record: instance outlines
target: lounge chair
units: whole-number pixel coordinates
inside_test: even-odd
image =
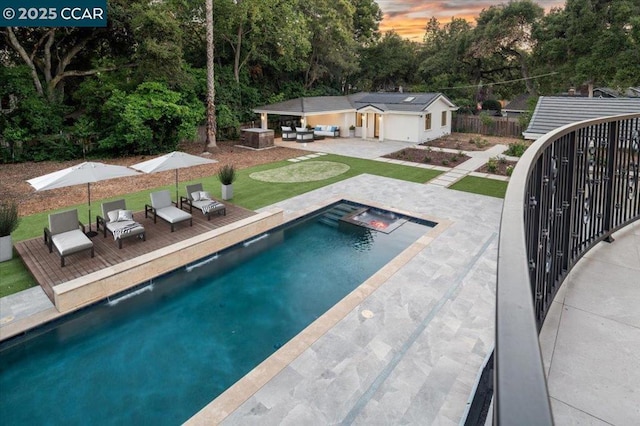
[[[296,131],[291,128],[292,127],[286,126],[281,126],[282,134],[282,140],[285,141],[295,141],[296,139]]]
[[[155,192],[150,194],[151,201],[151,205],[145,204],[145,218],[147,218],[149,213],[153,214],[154,223],[157,223],[157,216],[169,223],[171,227],[171,232],[174,232],[174,224],[188,220],[189,220],[191,227],[193,224],[192,215],[184,211],[173,205],[170,192],[166,190]]]
[[[189,213],[193,213],[193,209],[194,207],[202,211],[209,221],[213,213],[226,215],[226,206],[220,202],[211,198],[207,191],[203,191],[203,185],[199,183],[191,185],[186,186],[187,197],[180,196],[180,207],[184,210],[187,206]]]
[[[79,222],[77,209],[72,210],[49,215],[49,227],[44,229],[44,243],[48,246],[50,254],[54,246],[61,259],[61,267],[65,267],[65,257],[72,254],[87,250],[91,250],[91,257],[94,258],[94,248],[93,243],[85,234],[85,230],[84,225]]]
[[[129,237],[137,236],[146,242],[145,228],[134,220],[132,211],[126,209],[126,204],[124,199],[114,200],[116,201],[107,202],[102,204],[102,216],[96,216],[97,229],[99,233],[102,226],[103,237],[107,237],[107,231],[112,235],[118,244],[118,248],[122,249],[122,240]]]

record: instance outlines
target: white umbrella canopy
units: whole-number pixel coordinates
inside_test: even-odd
[[[82,184],[87,184],[88,196],[89,224],[89,234],[93,234],[91,230],[91,200],[90,185],[91,183],[114,178],[138,175],[138,172],[123,166],[111,165],[98,162],[85,162],[80,164],[28,180],[27,181],[36,191],[40,191]]]
[[[131,168],[147,173],[153,173],[171,170],[175,170],[176,202],[178,204],[178,169],[207,164],[217,163],[218,161],[178,151],[175,151],[168,154],[146,161],[132,165]]]

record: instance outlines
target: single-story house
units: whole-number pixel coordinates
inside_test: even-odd
[[[523,133],[524,139],[535,140],[553,130],[568,124],[585,120],[614,115],[636,113],[640,112],[640,98],[606,98],[572,97],[542,96],[539,99],[528,127]]]
[[[301,126],[327,125],[338,126],[341,138],[349,136],[349,126],[355,126],[357,137],[418,143],[434,139],[451,133],[451,113],[458,109],[443,93],[373,93],[362,92],[345,96],[304,97],[255,108],[253,111],[261,116],[261,127],[266,130],[268,114],[300,117]]]
[[[529,107],[529,100],[534,96],[528,93],[524,93],[519,95],[504,106],[502,109],[503,116],[508,117],[517,117],[524,113],[528,111]]]

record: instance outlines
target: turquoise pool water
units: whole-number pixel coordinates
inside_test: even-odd
[[[177,424],[185,421],[307,326],[427,231],[429,226],[408,221],[389,234],[354,226],[332,227],[320,222],[321,215],[306,220],[208,258],[153,281],[150,285],[124,297],[88,309],[68,320],[32,333],[20,342],[6,342],[0,354],[0,415],[4,425],[54,424]]]

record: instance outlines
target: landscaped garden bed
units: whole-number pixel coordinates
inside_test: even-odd
[[[470,157],[461,152],[455,153],[450,153],[439,150],[432,149],[407,148],[387,155],[384,157],[404,161],[450,167],[454,167],[470,159]]]
[[[511,176],[512,171],[516,164],[516,161],[509,161],[502,157],[493,157],[487,161],[484,165],[476,170],[478,172],[504,176]]]
[[[437,148],[445,148],[466,151],[484,151],[498,144],[508,145],[512,143],[521,142],[521,140],[513,138],[492,136],[468,133],[453,133],[431,141],[422,143],[421,145]]]

